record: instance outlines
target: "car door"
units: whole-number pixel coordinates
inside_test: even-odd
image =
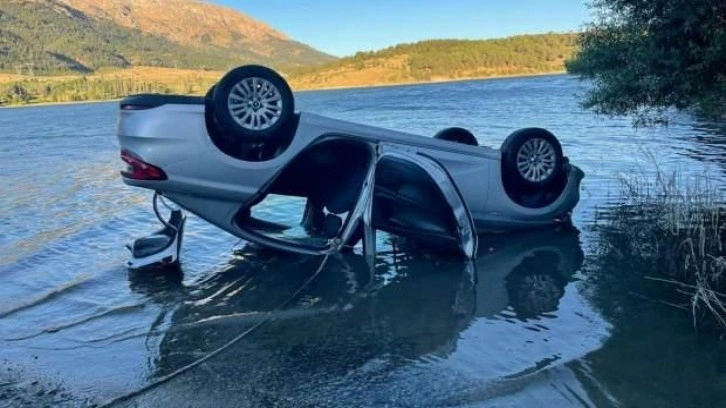
[[[418,147],[386,143],[380,143],[379,147],[370,206],[370,217],[367,221],[373,228],[404,236],[423,243],[431,247],[456,247],[466,258],[475,258],[478,244],[475,226],[469,210],[455,183],[444,167]]]

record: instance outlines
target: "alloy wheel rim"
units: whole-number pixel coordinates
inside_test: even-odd
[[[521,176],[526,180],[530,182],[541,182],[547,179],[555,170],[556,154],[554,146],[546,140],[541,138],[532,138],[524,143],[517,154],[517,168]]]
[[[246,78],[236,84],[232,89],[228,98],[228,106],[229,112],[236,123],[245,129],[258,131],[268,129],[277,123],[281,119],[283,108],[282,96],[278,88],[269,81],[263,78],[255,77]]]

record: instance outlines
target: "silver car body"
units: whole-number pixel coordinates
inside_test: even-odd
[[[566,222],[579,199],[579,186],[584,173],[575,166],[566,164],[566,184],[560,195],[552,203],[541,208],[530,208],[517,204],[506,192],[503,183],[500,151],[489,147],[473,146],[339,120],[304,112],[299,114],[299,123],[288,147],[276,157],[263,161],[243,161],[222,152],[212,140],[205,119],[204,99],[196,103],[165,103],[146,109],[122,109],[119,116],[118,137],[121,148],[144,161],[160,168],[166,173],[167,179],[159,181],[139,180],[123,177],[126,184],[156,191],[201,218],[238,237],[264,245],[295,252],[317,254],[339,251],[343,244],[354,232],[352,225],[360,221],[371,223],[364,215],[373,206],[372,185],[361,189],[357,205],[337,237],[320,246],[301,245],[257,234],[235,221],[239,212],[259,198],[288,164],[311,146],[331,140],[347,140],[367,146],[373,158],[365,183],[376,184],[375,170],[386,157],[398,157],[412,162],[431,176],[445,196],[458,224],[460,248],[469,258],[475,255],[477,233],[531,229]]]

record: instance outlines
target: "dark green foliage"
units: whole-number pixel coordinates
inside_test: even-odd
[[[710,117],[723,117],[726,110],[726,0],[596,0],[592,6],[600,12],[597,20],[584,33],[579,40],[580,50],[567,64],[568,71],[593,80],[594,86],[585,96],[583,105],[599,113],[619,115],[635,114],[639,120],[662,119],[666,110],[673,108],[680,110],[693,109]]]
[[[0,72],[30,75],[49,75],[67,73],[88,73],[103,67],[149,66],[179,68],[224,70],[246,63],[260,63],[280,67],[294,64],[322,62],[315,57],[323,55],[308,47],[293,42],[277,44],[270,57],[261,57],[244,49],[226,49],[210,46],[200,47],[184,46],[162,38],[119,26],[109,20],[101,20],[90,18],[78,10],[65,6],[58,2],[28,2],[21,0],[0,0]]]
[[[403,56],[408,57],[407,74],[418,80],[429,80],[437,77],[448,78],[549,72],[562,70],[564,59],[572,54],[576,40],[576,34],[542,34],[540,35],[526,35],[490,40],[432,40],[409,44],[402,44],[373,52],[360,52],[353,56],[345,58],[321,67],[315,71],[322,71],[350,65],[354,67],[364,67],[369,61],[379,59],[390,60]]]
[[[468,70],[505,70],[509,68],[516,68],[533,72],[545,72],[561,69],[564,56],[571,54],[574,46],[575,35],[549,34],[547,35],[535,35],[519,36],[502,39],[477,41],[438,40],[394,47],[390,52],[411,52],[411,58],[410,65],[413,76],[418,79],[426,79],[438,76],[445,76],[452,72],[464,72]]]

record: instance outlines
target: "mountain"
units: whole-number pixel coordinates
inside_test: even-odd
[[[223,70],[246,63],[261,63],[285,69],[297,66],[307,66],[333,61],[333,57],[293,40],[264,24],[233,10],[207,3],[193,0],[0,0],[0,71],[34,75],[45,75],[63,73],[89,73],[105,67],[127,68],[134,66],[143,66]]]
[[[398,45],[374,52],[359,52],[354,56],[341,59],[318,67],[297,69],[291,72],[291,81],[297,89],[304,88],[358,86],[396,83],[423,82],[511,75],[524,75],[564,71],[564,61],[575,51],[576,34],[533,34],[486,40],[433,40]]]
[[[228,51],[240,52],[271,61],[279,61],[287,65],[310,65],[335,59],[330,56],[289,38],[265,24],[234,10],[205,2],[190,0],[60,0],[60,2],[79,10],[94,18],[114,21],[118,25],[161,37],[178,44],[194,46],[204,48],[212,46]]]

